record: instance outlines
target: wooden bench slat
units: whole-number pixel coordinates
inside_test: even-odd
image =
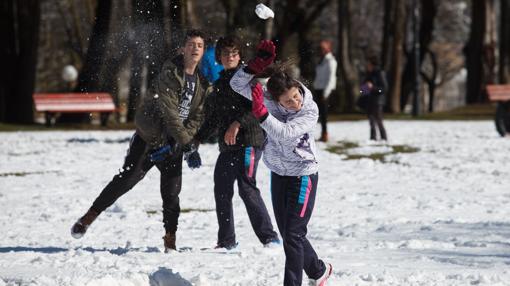
[[[115,112],[117,109],[110,94],[106,93],[35,93],[33,96],[35,108],[37,112]]]

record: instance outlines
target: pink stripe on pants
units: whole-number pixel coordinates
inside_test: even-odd
[[[304,217],[304,216],[308,202],[309,198],[309,196],[312,186],[312,181],[310,178],[308,181],[308,185],[307,185],[305,198],[302,209],[300,215],[300,217]]]

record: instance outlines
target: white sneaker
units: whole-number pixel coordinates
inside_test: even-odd
[[[321,277],[316,280],[314,285],[317,286],[325,286],[326,284],[326,282],[330,276],[332,272],[332,265],[328,263],[325,263],[326,267],[324,274]]]

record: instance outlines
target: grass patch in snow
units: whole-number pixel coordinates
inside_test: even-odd
[[[202,212],[211,212],[215,211],[214,209],[210,209],[194,208],[183,208],[179,211],[182,213]],[[154,215],[161,212],[160,210],[146,210],[147,215],[150,216]]]
[[[388,160],[386,157],[390,155],[405,153],[416,153],[420,151],[420,149],[412,146],[406,145],[389,145],[383,144],[360,146],[360,144],[356,142],[348,141],[339,141],[334,145],[328,146],[326,150],[333,153],[341,155],[343,160],[359,160],[364,158],[382,162],[383,163],[400,163],[395,160]],[[371,153],[357,153],[352,149],[362,148],[380,148],[392,149],[388,151],[375,151]]]
[[[23,177],[30,175],[36,175],[52,173],[58,173],[61,171],[37,171],[27,172],[22,171],[18,172],[14,172],[0,173],[0,177],[6,177],[10,176]]]

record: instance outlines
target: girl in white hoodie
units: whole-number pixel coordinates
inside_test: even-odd
[[[318,285],[324,286],[332,271],[331,265],[320,260],[306,237],[307,228],[314,206],[318,180],[318,164],[315,147],[314,132],[318,117],[318,109],[311,93],[303,84],[291,77],[285,72],[277,68],[268,72],[265,68],[271,64],[275,56],[275,48],[273,42],[265,40],[260,43],[257,49],[257,57],[249,62],[246,68],[238,70],[231,81],[231,88],[252,101],[252,112],[259,120],[262,128],[266,131],[268,140],[264,150],[263,160],[271,171],[271,192],[274,212],[278,227],[283,240],[283,244],[286,257],[284,281],[285,286],[302,285],[302,270]],[[263,72],[270,75],[265,93],[260,83],[252,82],[254,76]]]

